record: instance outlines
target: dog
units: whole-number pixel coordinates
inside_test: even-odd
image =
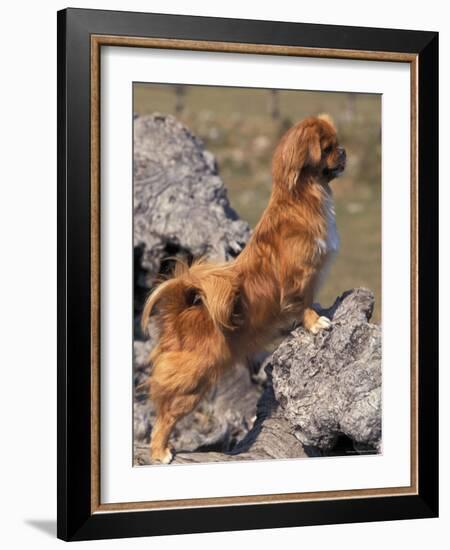
[[[345,170],[346,152],[338,143],[334,123],[328,115],[306,118],[288,130],[277,145],[272,159],[272,193],[268,204],[247,245],[235,260],[225,263],[215,263],[199,260],[188,266],[178,261],[173,276],[158,286],[147,298],[142,315],[142,328],[148,330],[150,317],[154,314],[159,335],[157,343],[148,359],[153,366],[149,382],[149,392],[157,413],[151,436],[150,455],[152,463],[170,463],[174,455],[168,444],[171,432],[178,420],[193,410],[208,389],[212,387],[226,370],[267,346],[279,334],[279,330],[300,321],[306,329],[314,333],[330,327],[330,320],[317,314],[312,307],[313,299],[339,246],[330,182]]]

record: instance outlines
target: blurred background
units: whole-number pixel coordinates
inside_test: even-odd
[[[368,94],[199,86],[150,84],[134,84],[134,112],[140,115],[156,113],[173,114],[204,142],[206,148],[214,154],[232,206],[254,228],[267,203],[271,192],[271,155],[279,139],[288,128],[304,117],[325,112],[332,116],[337,126],[339,141],[347,150],[347,167],[344,175],[332,183],[336,206],[337,225],[341,238],[341,249],[317,300],[324,306],[329,306],[339,294],[348,289],[360,286],[370,288],[375,294],[375,308],[373,320],[379,323],[381,319],[381,95]]]

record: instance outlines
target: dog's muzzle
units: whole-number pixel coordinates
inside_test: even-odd
[[[344,172],[346,164],[346,150],[342,147],[338,147],[338,159],[337,163],[333,168],[329,168],[324,171],[324,175],[328,176],[331,179],[338,177]]]
[[[339,176],[345,170],[346,162],[346,152],[344,148],[339,146],[338,150],[339,156],[338,166],[337,167],[339,171]]]

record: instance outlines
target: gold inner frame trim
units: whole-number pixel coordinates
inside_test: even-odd
[[[359,498],[413,495],[418,494],[418,171],[418,56],[411,53],[333,49],[272,45],[121,36],[109,35],[91,35],[90,104],[91,196],[91,513],[209,507],[233,505],[267,504],[321,500],[355,499]],[[102,46],[133,47],[232,53],[384,61],[407,63],[410,65],[411,101],[410,109],[411,149],[411,194],[410,198],[411,218],[411,388],[410,394],[411,412],[410,486],[381,488],[242,496],[112,503],[100,503],[100,338],[100,197],[100,54]]]

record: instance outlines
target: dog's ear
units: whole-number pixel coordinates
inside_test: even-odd
[[[320,138],[317,129],[314,125],[294,127],[285,137],[281,144],[281,156],[279,153],[274,156],[274,169],[276,170],[279,164],[284,172],[283,177],[291,191],[294,188],[303,169],[308,166],[314,166],[320,163],[322,153],[320,143]]]
[[[319,134],[315,126],[307,128],[306,132],[305,141],[307,145],[308,154],[306,159],[305,166],[315,166],[319,164],[321,159],[322,154]]]

